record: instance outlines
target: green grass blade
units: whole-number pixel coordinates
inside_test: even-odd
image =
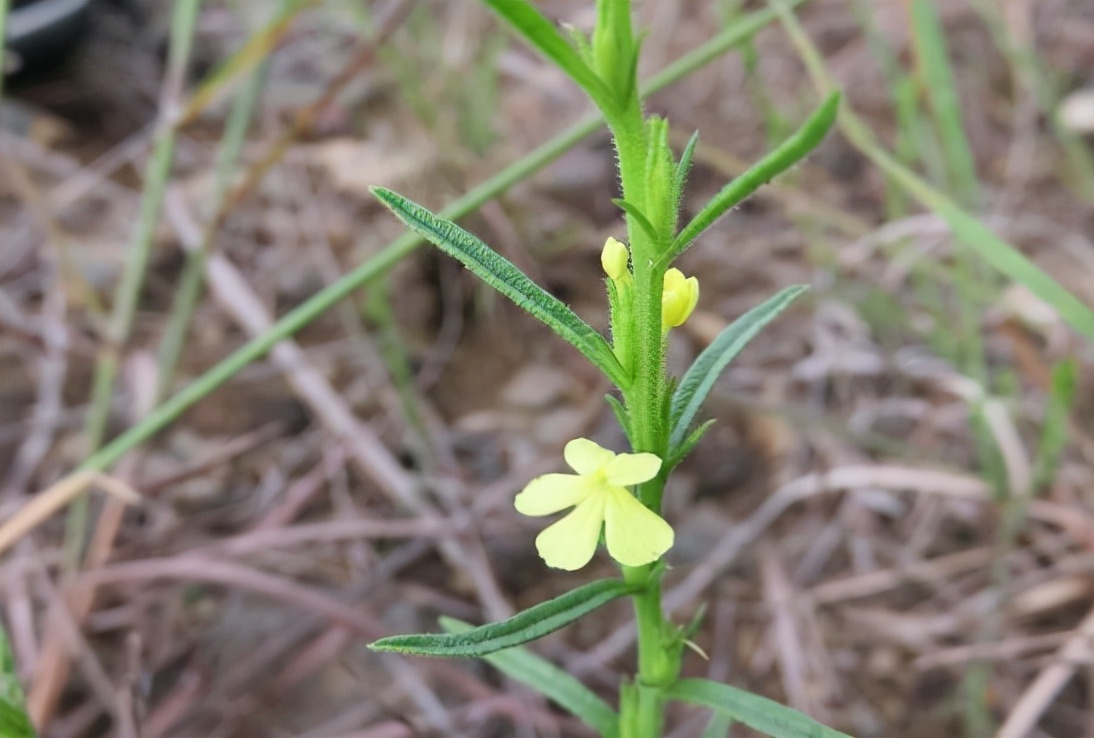
[[[483,0],[483,2],[510,25],[530,44],[554,63],[576,82],[603,111],[610,112],[616,108],[615,99],[610,89],[582,57],[578,50],[561,34],[557,28],[526,0]]]
[[[681,380],[673,396],[670,415],[673,426],[670,437],[670,457],[675,456],[677,450],[685,440],[691,424],[718,377],[734,357],[772,320],[795,299],[806,290],[805,286],[798,285],[786,288],[743,315],[724,329],[706,349],[698,356]]]
[[[668,264],[681,253],[705,230],[731,209],[772,179],[800,161],[820,143],[835,121],[840,101],[840,93],[832,93],[807,120],[800,129],[749,169],[726,185],[679,233],[664,257]]]
[[[608,704],[571,675],[523,648],[515,647],[483,657],[487,662],[509,677],[536,690],[566,710],[606,738],[614,738],[618,733],[618,715]],[[465,633],[471,630],[472,626],[456,619],[441,617],[440,621],[442,628],[451,633]]]
[[[1052,483],[1060,457],[1067,443],[1069,434],[1068,421],[1076,389],[1077,369],[1075,359],[1069,359],[1054,367],[1042,426],[1041,439],[1034,465],[1033,484],[1035,490],[1046,487]]]
[[[180,125],[192,120],[217,99],[229,92],[234,81],[268,59],[276,45],[290,29],[293,19],[310,5],[316,4],[319,0],[288,0],[269,23],[257,33],[252,35],[243,46],[214,69],[195,91],[179,116]]]
[[[667,691],[665,698],[703,706],[723,714],[771,738],[851,738],[846,734],[827,727],[802,713],[772,700],[726,685],[703,679],[692,678],[679,681]]]
[[[990,229],[947,196],[935,189],[909,170],[901,165],[874,144],[868,130],[857,118],[847,118],[844,127],[845,132],[874,163],[914,197],[946,221],[959,242],[970,249],[988,264],[1010,279],[1025,286],[1039,298],[1053,307],[1070,326],[1089,339],[1094,341],[1094,311],[1037,266],[1016,248],[993,233]]]
[[[369,645],[370,649],[411,655],[443,657],[480,657],[535,640],[563,627],[610,601],[637,591],[640,587],[620,580],[600,580],[582,586],[553,599],[538,604],[503,621],[487,624],[462,633],[401,635],[383,638]]]
[[[1072,328],[1089,340],[1094,341],[1094,311],[1033,263],[1015,247],[1002,239],[950,198],[937,190],[898,162],[878,145],[869,127],[846,105],[839,116],[839,127],[849,141],[872,161],[884,173],[926,207],[945,220],[959,243],[970,249],[988,264],[1008,278],[1023,285],[1039,298],[1053,307]],[[771,1],[819,90],[824,91],[835,89],[835,84],[817,50],[789,9],[789,4],[782,0]]]
[[[951,182],[958,200],[966,204],[975,204],[979,188],[974,159],[966,135],[961,112],[961,105],[945,41],[945,36],[933,0],[911,0],[911,14],[913,43],[937,128],[939,133]]]
[[[397,194],[381,187],[373,187],[372,193],[394,212],[405,225],[463,264],[491,286],[552,329],[558,335],[573,345],[621,389],[630,383],[626,373],[605,339],[564,304],[527,277],[514,265],[467,231]]]
[[[0,738],[35,738],[36,733],[26,711],[23,691],[18,680],[13,654],[5,631],[0,626]]]
[[[732,727],[734,723],[733,719],[724,713],[716,711],[712,711],[711,717],[702,734],[702,738],[730,738]]]

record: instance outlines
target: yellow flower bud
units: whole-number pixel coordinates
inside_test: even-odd
[[[682,325],[692,313],[697,303],[699,295],[699,285],[696,277],[685,278],[682,272],[675,268],[667,270],[664,276],[662,299],[662,330],[667,333],[669,329]]]
[[[618,281],[628,274],[628,264],[629,254],[626,246],[612,236],[607,238],[601,256],[601,264],[608,277],[614,281]]]

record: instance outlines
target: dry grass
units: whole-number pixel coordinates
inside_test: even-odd
[[[23,526],[0,566],[0,603],[42,732],[55,738],[581,736],[583,727],[479,664],[380,657],[363,646],[381,634],[432,629],[439,613],[471,620],[496,619],[612,568],[603,559],[577,577],[544,570],[530,542],[540,523],[516,515],[511,496],[531,477],[557,468],[562,443],[578,434],[620,445],[599,381],[571,350],[435,252],[420,251],[385,278],[390,314],[347,301],[248,369],[112,470],[113,489],[139,491],[139,507],[93,497],[95,527],[83,572],[63,577],[60,518]],[[683,620],[705,601],[709,612],[687,668],[780,699],[860,738],[968,735],[962,715],[976,699],[1009,738],[1093,736],[1090,641],[1094,612],[1094,444],[1090,350],[1021,290],[986,282],[979,328],[997,400],[984,410],[1012,483],[1033,467],[1051,367],[1071,355],[1081,366],[1068,443],[1051,484],[1036,490],[1012,539],[970,427],[970,401],[981,389],[946,353],[954,343],[951,238],[933,215],[887,215],[883,178],[837,135],[804,165],[727,218],[685,257],[683,269],[703,279],[701,310],[671,349],[681,367],[733,317],[788,283],[812,283],[811,298],[782,318],[737,361],[707,410],[720,421],[669,489],[668,514],[679,532],[665,602]],[[405,16],[390,2],[391,26],[378,47],[362,40],[348,3],[324,3],[301,14],[272,57],[270,84],[245,148],[243,182],[220,223],[179,379],[190,379],[400,233],[397,224],[367,197],[367,184],[391,186],[433,207],[448,201],[560,130],[587,108],[574,87],[523,49],[508,44],[478,5],[421,1]],[[93,44],[76,76],[23,87],[28,125],[0,129],[0,519],[16,525],[18,510],[81,462],[80,428],[104,315],[136,211],[158,75],[152,31],[142,26],[135,42]],[[1094,207],[1063,184],[1061,154],[977,14],[961,3],[943,13],[963,96],[965,123],[987,193],[982,218],[1087,303],[1094,304]],[[597,256],[606,234],[619,235],[607,138],[599,135],[465,222],[597,326],[606,323]],[[730,55],[650,101],[683,135],[698,127],[703,143],[691,184],[696,203],[763,150],[776,112],[796,122],[815,100],[793,48],[776,27],[756,37],[754,66]],[[147,412],[158,381],[155,354],[185,251],[200,245],[223,104],[183,129],[164,216],[110,421],[114,434]],[[800,15],[855,106],[886,141],[896,130],[883,77],[846,0],[814,0]],[[537,649],[607,694],[631,668],[631,614],[620,604],[539,643]],[[1005,21],[1034,41],[1051,73],[1074,85],[1088,74],[1094,19],[1073,1],[1005,2]],[[645,0],[646,68],[655,70],[708,37],[719,16],[708,0]],[[199,54],[215,60],[243,42],[247,24],[213,1],[203,10]],[[872,2],[880,31],[903,56],[910,49],[902,1]],[[699,736],[703,722],[697,710],[670,711],[674,737]],[[586,4],[553,1],[543,7],[576,25],[591,22]],[[990,689],[970,696],[960,685],[986,664]]]

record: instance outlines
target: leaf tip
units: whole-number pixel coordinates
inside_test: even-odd
[[[372,185],[368,187],[371,194],[386,205],[390,205],[400,197],[394,192],[384,187],[377,185]]]

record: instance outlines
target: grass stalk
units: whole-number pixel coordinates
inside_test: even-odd
[[[213,247],[216,230],[216,214],[223,206],[253,113],[265,84],[269,66],[268,59],[256,67],[241,95],[235,98],[231,107],[216,158],[214,187],[207,226],[203,231],[199,248],[188,252],[171,309],[169,321],[159,346],[156,403],[160,403],[170,388],[198,300],[201,294],[206,260]]]
[[[980,187],[977,177],[974,158],[966,135],[955,78],[945,41],[945,35],[933,0],[912,0],[910,7],[913,44],[918,63],[921,79],[941,142],[949,180],[958,201],[967,206],[976,205]]]
[[[114,386],[120,364],[121,352],[131,333],[139,297],[143,286],[175,149],[179,103],[192,48],[200,0],[180,0],[174,7],[164,90],[160,105],[160,117],[152,155],[146,168],[139,218],[128,249],[121,279],[116,289],[114,305],[95,367],[90,405],[84,427],[84,442],[90,453],[101,447],[110,412]],[[85,543],[88,513],[87,498],[82,495],[70,508],[65,531],[65,560],[70,569],[76,568]]]

